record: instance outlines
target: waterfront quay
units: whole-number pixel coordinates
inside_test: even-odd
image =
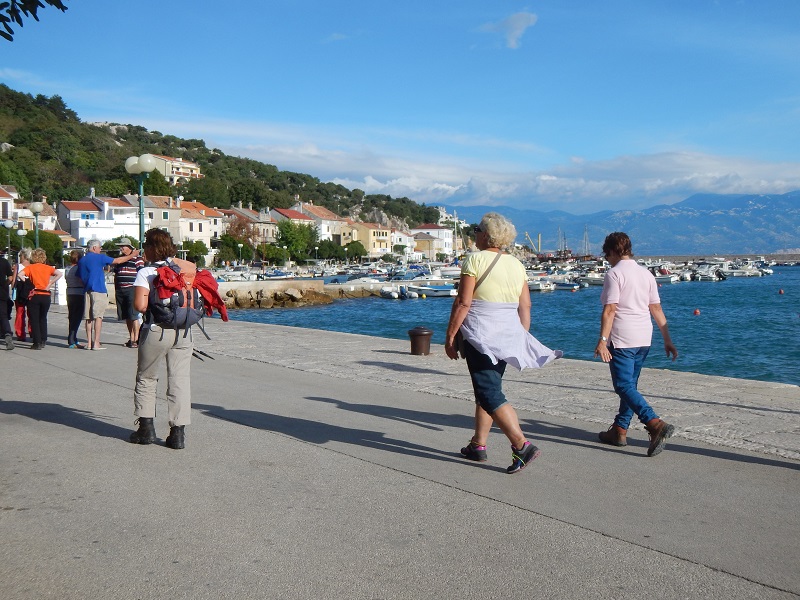
[[[207,321],[211,342],[196,334],[197,346],[215,358],[192,362],[193,411],[185,450],[172,451],[162,444],[168,430],[162,385],[156,426],[162,442],[152,446],[129,445],[136,350],[124,348],[126,328],[109,314],[103,328],[104,353],[66,349],[66,307],[52,307],[48,347],[35,353],[22,343],[0,355],[5,376],[0,399],[0,587],[3,599],[295,598],[311,599],[506,598],[797,598],[800,594],[800,476],[800,387],[645,368],[639,387],[677,431],[661,456],[646,458],[647,436],[638,424],[624,449],[598,444],[596,434],[609,425],[617,405],[605,364],[561,359],[541,370],[506,372],[506,391],[518,410],[524,433],[542,449],[542,457],[516,476],[504,474],[511,455],[503,434],[491,432],[487,463],[466,462],[457,451],[471,436],[471,389],[464,362],[448,360],[437,344],[427,356],[410,355],[408,341],[241,322]]]

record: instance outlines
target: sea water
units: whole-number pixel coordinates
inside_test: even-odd
[[[660,332],[654,326],[653,345],[645,367],[670,369],[712,375],[794,384],[800,384],[800,267],[774,267],[774,274],[763,277],[739,277],[717,282],[682,282],[658,287],[662,305],[668,320],[671,336],[680,353],[676,362],[666,359]],[[442,345],[452,303],[450,298],[396,300],[374,297],[370,298],[336,300],[330,305],[299,308],[229,310],[231,319],[402,339],[408,339],[408,330],[417,326],[424,326],[434,331],[432,342]],[[531,333],[550,348],[562,350],[567,358],[594,361],[593,353],[600,329],[600,286],[594,286],[576,291],[532,292]]]

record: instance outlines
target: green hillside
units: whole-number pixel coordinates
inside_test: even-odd
[[[117,196],[135,191],[136,184],[124,170],[124,161],[129,156],[150,153],[183,158],[198,163],[205,177],[171,188],[162,178],[152,177],[145,182],[145,194],[181,196],[214,207],[223,208],[242,202],[243,206],[285,208],[293,205],[295,193],[303,200],[323,206],[340,215],[372,220],[377,210],[413,226],[420,223],[438,221],[438,211],[407,198],[394,198],[384,195],[369,195],[305,174],[279,170],[276,166],[245,158],[228,156],[218,149],[209,149],[201,139],[183,139],[135,125],[83,123],[58,95],[50,97],[20,93],[0,84],[0,183],[14,185],[26,201],[33,195],[45,195],[50,200],[74,200],[87,196],[92,186],[98,196]]]

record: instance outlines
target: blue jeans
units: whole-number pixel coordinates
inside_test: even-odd
[[[614,348],[612,344],[609,348],[612,358],[609,364],[612,381],[615,392],[620,396],[620,405],[619,412],[615,418],[614,424],[624,429],[628,429],[631,420],[635,412],[641,422],[646,424],[650,420],[658,417],[641,393],[637,390],[639,377],[643,365],[651,346],[627,348]]]
[[[491,359],[474,348],[470,343],[465,341],[465,355],[473,386],[476,402],[490,415],[508,401],[502,390],[502,379],[507,363],[502,360],[493,365]]]

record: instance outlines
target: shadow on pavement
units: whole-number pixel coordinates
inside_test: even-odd
[[[553,443],[558,444],[595,448],[599,451],[619,453],[647,458],[646,451],[649,444],[646,439],[628,438],[628,447],[615,447],[600,443],[596,436],[603,427],[598,426],[597,432],[588,432],[583,429],[555,425],[549,422],[532,419],[520,419],[520,423],[524,433],[531,440],[547,440]],[[746,463],[800,470],[800,464],[789,459],[771,459],[763,455],[745,454],[739,454],[716,448],[702,448],[685,445],[686,440],[671,437],[663,454],[674,453],[694,454],[707,457]]]
[[[405,440],[388,437],[383,432],[337,426],[322,422],[256,411],[236,409],[230,410],[220,406],[203,404],[193,404],[193,408],[202,411],[208,416],[254,428],[290,436],[302,441],[318,445],[333,442],[355,445],[423,458],[452,462],[460,462],[452,453],[412,443]]]
[[[12,401],[6,401],[0,400],[0,414],[18,415],[37,420],[66,426],[100,436],[124,440],[126,444],[131,431],[105,422],[94,413],[80,410],[53,403],[47,403]]]

